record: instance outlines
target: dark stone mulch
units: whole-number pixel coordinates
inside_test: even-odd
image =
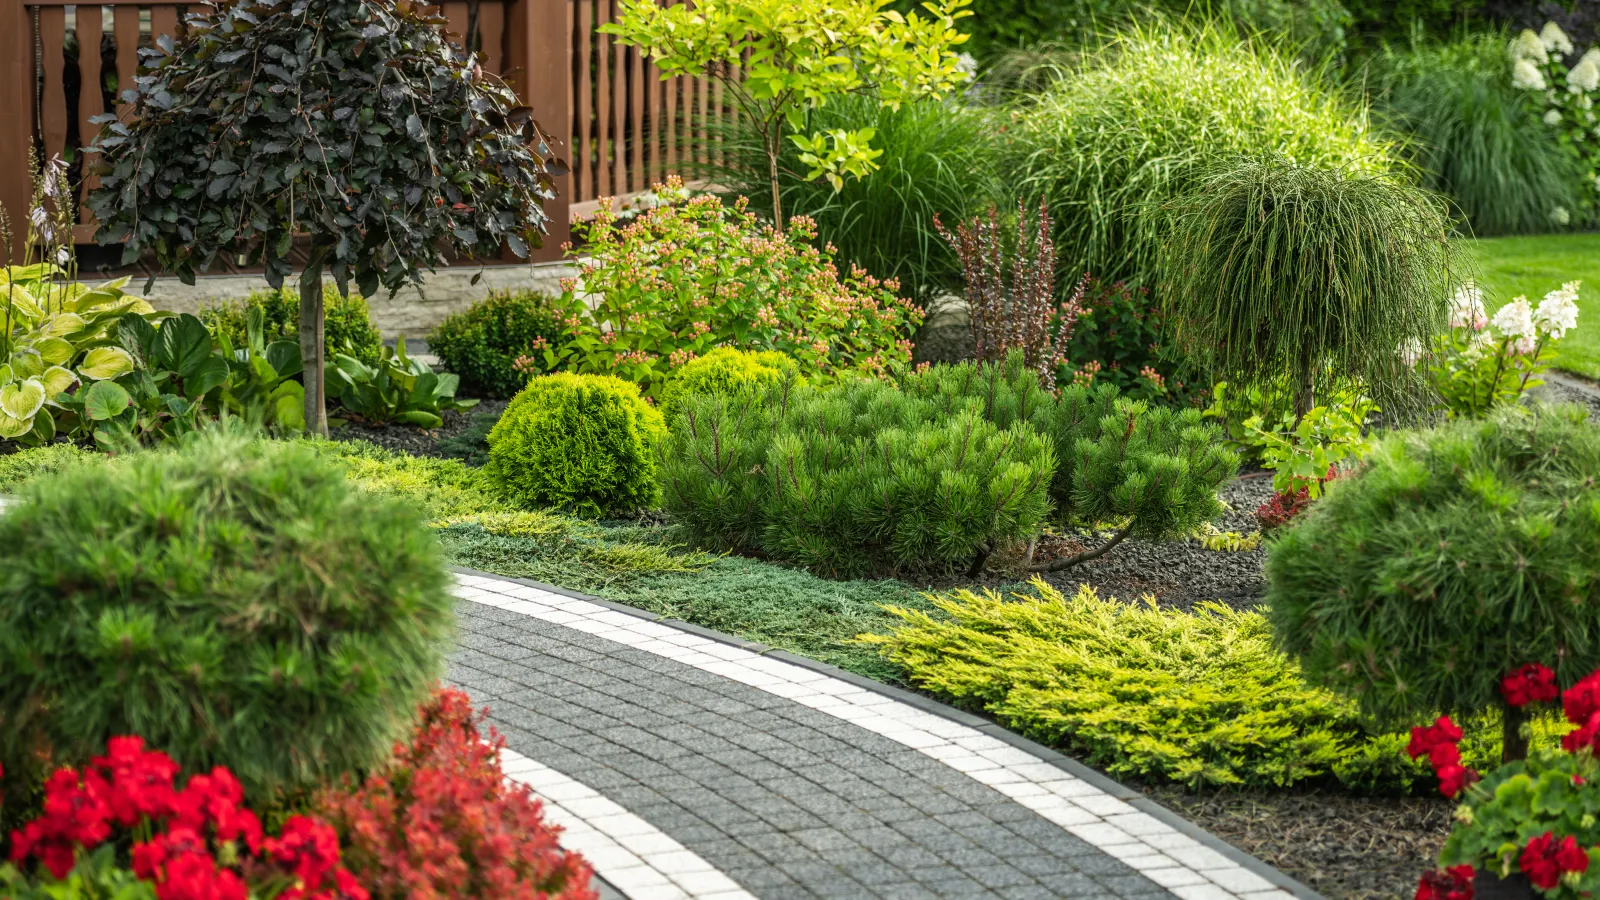
[[[501,400],[486,400],[462,412],[450,411],[443,414],[443,425],[437,429],[427,430],[403,424],[375,425],[353,419],[347,420],[343,426],[330,431],[330,438],[337,440],[363,440],[387,449],[422,456],[446,458],[461,458],[473,464],[482,465],[487,446],[473,436],[486,433],[503,411],[508,402]]]
[[[1310,791],[1189,793],[1171,786],[1144,789],[1149,796],[1218,836],[1297,879],[1332,900],[1402,900],[1413,896],[1421,873],[1435,867],[1439,851],[1450,830],[1454,803],[1441,797],[1365,798]]]

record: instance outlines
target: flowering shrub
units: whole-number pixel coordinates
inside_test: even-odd
[[[1462,800],[1455,814],[1456,825],[1440,853],[1441,870],[1423,875],[1416,897],[1443,900],[1471,900],[1476,873],[1503,879],[1520,872],[1542,896],[1567,899],[1591,896],[1600,889],[1600,769],[1594,757],[1600,740],[1600,670],[1580,680],[1560,696],[1567,720],[1577,727],[1562,738],[1562,753],[1548,752],[1505,764],[1485,777],[1461,765],[1456,746],[1462,733],[1445,717],[1432,726],[1413,728],[1408,753],[1413,759],[1429,756],[1440,780],[1440,793]],[[1517,708],[1557,700],[1556,674],[1541,664],[1528,662],[1500,680],[1507,705]]]
[[[479,733],[487,712],[473,710],[467,695],[455,690],[441,690],[421,709],[421,721],[409,745],[397,746],[393,763],[354,786],[323,791],[314,806],[337,830],[347,845],[345,864],[360,877],[376,900],[492,898],[496,900],[592,900],[598,895],[590,888],[591,868],[583,859],[556,846],[557,830],[543,821],[540,805],[525,786],[507,784],[499,764],[505,739],[491,729],[487,741]]]
[[[1600,118],[1595,109],[1595,97],[1600,90],[1600,47],[1592,47],[1569,69],[1565,60],[1576,52],[1569,38],[1555,22],[1548,22],[1539,34],[1524,29],[1510,47],[1513,87],[1543,93],[1545,109],[1543,121],[1546,126],[1558,130],[1561,146],[1577,163],[1584,182],[1580,192],[1582,221],[1592,221],[1600,207]],[[1573,216],[1571,211],[1556,209],[1554,216],[1555,224],[1567,225]]]
[[[1548,293],[1535,309],[1523,295],[1500,308],[1492,318],[1487,315],[1481,289],[1469,282],[1457,290],[1450,304],[1449,331],[1436,339],[1431,353],[1424,353],[1420,345],[1401,347],[1400,354],[1405,365],[1420,367],[1443,399],[1450,416],[1477,418],[1496,405],[1517,400],[1528,388],[1542,384],[1538,377],[1546,367],[1544,356],[1546,349],[1576,325],[1579,312],[1577,301],[1580,282],[1571,281]]]
[[[326,822],[304,815],[289,816],[276,838],[266,834],[257,815],[243,805],[243,788],[226,767],[214,767],[209,773],[191,776],[181,789],[176,782],[179,766],[163,752],[146,749],[140,736],[118,736],[108,741],[106,756],[95,757],[83,769],[59,768],[46,780],[42,815],[10,834],[10,861],[23,869],[35,862],[54,881],[67,880],[86,855],[101,878],[107,878],[108,857],[126,842],[133,876],[154,887],[155,900],[365,900],[369,893],[340,863],[338,835]]]
[[[782,233],[760,226],[742,199],[729,208],[714,196],[698,196],[648,210],[622,226],[606,201],[590,225],[579,279],[566,281],[559,305],[572,338],[563,347],[544,350],[547,368],[613,375],[639,383],[650,397],[656,396],[670,370],[718,346],[781,351],[795,358],[804,372],[825,376],[848,371],[881,374],[894,362],[910,362],[910,333],[922,320],[921,311],[896,295],[898,283],[878,280],[855,268],[842,277],[827,252],[810,245],[817,232],[811,220],[796,216]],[[665,196],[683,190],[675,179],[659,189]]]
[[[1059,380],[1086,385],[1109,382],[1134,399],[1152,400],[1166,396],[1185,403],[1195,399],[1194,386],[1178,376],[1178,366],[1162,339],[1163,320],[1159,304],[1152,300],[1146,287],[1135,288],[1122,281],[1108,282],[1089,275],[1083,283],[1078,315],[1064,354],[1068,362]]]

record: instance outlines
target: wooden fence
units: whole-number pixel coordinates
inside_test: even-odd
[[[536,259],[559,259],[573,213],[582,214],[601,196],[634,194],[682,169],[690,156],[703,161],[715,152],[714,123],[733,120],[721,87],[704,79],[677,78],[665,82],[635,48],[624,47],[596,29],[616,17],[618,0],[452,0],[441,4],[453,39],[470,43],[480,53],[485,70],[504,76],[550,134],[569,139],[557,152],[571,163],[571,173],[559,182],[560,197],[546,208],[552,216],[551,232]],[[137,74],[139,47],[151,47],[162,33],[181,37],[187,5],[136,0],[105,0],[93,6],[56,0],[0,0],[0,145],[0,202],[10,215],[15,248],[20,253],[30,189],[26,166],[30,147],[44,160],[59,155],[69,160],[72,183],[80,198],[94,181],[75,160],[98,130],[89,120],[107,110],[129,115],[119,96]],[[85,210],[80,213],[77,241],[89,244],[95,226]]]

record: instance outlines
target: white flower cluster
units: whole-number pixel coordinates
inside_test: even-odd
[[[1574,52],[1574,48],[1569,38],[1555,22],[1549,20],[1543,28],[1538,36],[1541,43],[1546,51],[1558,54],[1562,57],[1569,56]]]
[[[1531,59],[1519,59],[1513,64],[1512,83],[1514,88],[1532,91],[1541,91],[1546,89],[1546,84],[1543,74]]]
[[[1526,61],[1530,63],[1530,67],[1546,64],[1549,60],[1548,51],[1538,35],[1530,29],[1524,29],[1512,43],[1510,53],[1512,60],[1517,62]]]
[[[1503,339],[1510,340],[1516,352],[1523,354],[1531,354],[1537,347],[1537,337],[1532,308],[1525,296],[1519,296],[1511,302],[1502,307],[1491,320],[1490,325]]]
[[[1571,281],[1563,284],[1560,289],[1549,292],[1541,302],[1533,315],[1534,321],[1541,331],[1553,339],[1560,339],[1569,330],[1576,326],[1579,313],[1579,308],[1577,304],[1580,281]]]
[[[1473,282],[1469,281],[1458,288],[1450,303],[1449,312],[1449,325],[1452,329],[1467,328],[1480,331],[1488,324],[1482,291]]]

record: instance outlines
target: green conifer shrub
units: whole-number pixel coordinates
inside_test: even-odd
[[[358,491],[305,447],[212,431],[197,434],[176,451],[151,451],[109,461],[82,462],[30,481],[0,521],[0,760],[10,784],[34,783],[42,765],[82,765],[114,735],[139,734],[192,772],[227,765],[256,800],[317,786],[382,762],[441,672],[443,644],[453,628],[451,581],[436,540],[408,505]]]
[[[665,429],[660,413],[644,401],[636,384],[612,376],[557,373],[532,379],[515,397],[488,436],[489,450],[488,474],[508,498],[524,506],[565,508],[592,515],[627,513],[653,504],[657,494],[656,475],[657,449]]]
[[[442,369],[460,376],[462,389],[467,396],[501,398],[513,397],[527,383],[530,376],[544,369],[544,350],[559,347],[564,333],[553,307],[553,297],[536,291],[519,290],[515,291],[493,291],[464,310],[448,316],[428,336],[428,349],[439,358]],[[532,373],[517,369],[517,360],[525,357],[537,367]]]
[[[1267,560],[1267,608],[1279,642],[1302,666],[1308,677],[1357,700],[1364,712],[1381,720],[1410,725],[1444,712],[1455,715],[1482,712],[1499,705],[1501,677],[1524,663],[1537,662],[1553,668],[1566,686],[1600,667],[1600,433],[1579,407],[1505,407],[1481,421],[1461,420],[1430,430],[1397,433],[1383,440],[1358,474],[1334,481],[1324,497],[1272,544]]]
[[[775,387],[742,392],[739,396],[695,395],[687,399],[664,448],[662,472],[666,506],[701,541],[731,549],[756,550],[836,576],[878,571],[938,571],[967,566],[1002,544],[1027,539],[1049,511],[1048,487],[1056,461],[1050,439],[1022,420],[999,426],[987,419],[982,399],[918,395],[877,380],[862,380],[826,387],[797,385],[792,377]]]
[[[674,421],[682,400],[692,394],[714,394],[731,396],[748,386],[766,386],[776,384],[787,373],[798,371],[793,358],[777,351],[747,351],[726,347],[719,347],[677,368],[663,386],[660,397],[660,406],[664,419],[669,423]]]

